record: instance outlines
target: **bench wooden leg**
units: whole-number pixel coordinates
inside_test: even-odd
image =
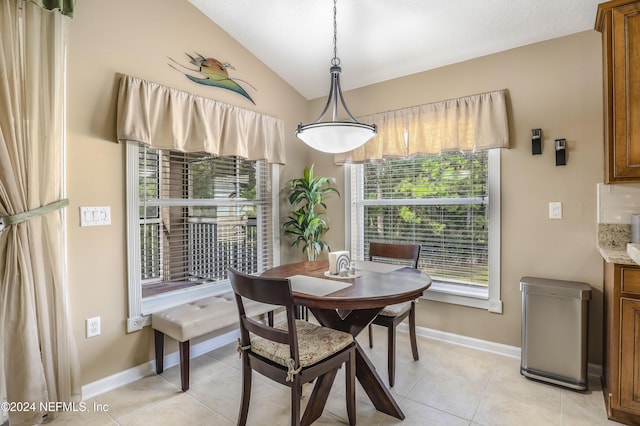
[[[190,344],[188,340],[183,342],[179,342],[180,361],[181,379],[181,383],[182,391],[187,391],[189,388],[189,374],[190,364],[189,360],[190,356]]]
[[[154,329],[155,358],[156,356],[156,370],[157,374],[161,374],[163,371],[163,359],[164,337],[164,333]]]

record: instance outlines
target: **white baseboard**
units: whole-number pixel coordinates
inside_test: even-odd
[[[521,355],[521,348],[441,331],[424,327],[416,327],[416,333],[420,336],[449,343],[519,359]],[[143,364],[90,383],[82,387],[82,394],[83,400],[87,400],[125,385],[155,373],[155,359]],[[239,336],[239,330],[234,330],[190,346],[190,358],[194,358],[204,354],[235,341]],[[164,356],[164,367],[168,368],[179,364],[179,351]],[[588,374],[600,377],[602,373],[602,365],[588,363]],[[402,332],[408,332],[408,325],[402,322],[397,329]]]
[[[504,356],[521,359],[521,348],[489,341],[479,339],[428,328],[416,326],[416,334],[423,337],[450,343],[475,349],[493,353]],[[600,377],[602,374],[602,366],[598,364],[589,363],[587,367],[587,374]],[[398,327],[399,331],[408,332],[408,325],[402,322]]]
[[[86,385],[82,386],[82,399],[87,400],[99,395],[115,389],[155,373],[155,361],[149,361],[145,363],[93,382]]]
[[[501,355],[513,358],[520,358],[521,352],[519,347],[511,346],[499,343],[479,339],[428,328],[416,326],[416,334],[420,336],[432,339],[454,344]],[[398,330],[408,332],[408,325],[404,323],[399,325]]]

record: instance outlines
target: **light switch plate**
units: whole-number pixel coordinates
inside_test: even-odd
[[[97,226],[110,225],[110,206],[101,206],[99,207],[80,207],[80,227],[89,226]]]
[[[562,219],[562,203],[560,202],[550,202],[549,205],[549,219]]]

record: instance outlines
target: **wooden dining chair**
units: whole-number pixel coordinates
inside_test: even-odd
[[[240,322],[240,335],[238,347],[242,354],[242,371],[243,383],[238,425],[245,425],[248,414],[253,370],[281,384],[291,388],[291,425],[301,424],[300,411],[300,401],[302,394],[302,385],[317,379],[315,384],[316,388],[330,385],[342,364],[346,364],[346,402],[349,425],[356,425],[355,404],[355,343],[352,335],[347,333],[316,325],[307,321],[295,320],[295,308],[289,279],[262,278],[245,274],[229,267],[228,274],[235,296]],[[286,320],[272,327],[246,315],[243,298],[269,304],[286,307]],[[312,394],[303,417],[304,420],[314,419],[320,416]]]
[[[396,328],[408,315],[409,319],[409,328],[411,345],[414,361],[419,359],[417,346],[415,322],[415,302],[411,301],[387,306],[376,316],[372,323],[381,326],[387,327],[388,331],[388,366],[389,386],[393,388],[395,381],[395,362]],[[371,242],[369,249],[369,261],[380,261],[390,263],[403,263],[417,269],[421,246],[417,244],[403,244]],[[369,338],[369,347],[373,347],[372,325],[370,324],[368,328]]]

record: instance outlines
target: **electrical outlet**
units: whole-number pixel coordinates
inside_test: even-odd
[[[562,203],[560,202],[550,202],[549,205],[549,219],[562,219]]]
[[[488,311],[494,313],[500,313],[500,315],[503,311],[503,305],[501,300],[490,300],[489,307]]]
[[[98,336],[100,335],[100,317],[92,317],[94,318],[90,318],[86,319],[86,338]]]

